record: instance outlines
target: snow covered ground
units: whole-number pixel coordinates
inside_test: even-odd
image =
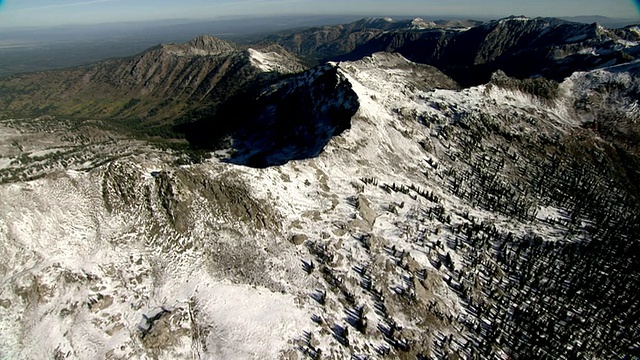
[[[247,50],[252,65],[264,72],[294,73],[302,70],[303,69],[297,60],[291,54],[285,55],[286,50],[280,48],[282,54],[275,51],[261,51],[250,48]]]
[[[11,181],[0,186],[0,358],[46,358],[300,358],[320,353],[322,358],[347,358],[352,355],[389,356],[454,353],[467,357],[469,339],[475,339],[464,321],[477,318],[456,293],[456,274],[465,269],[470,248],[458,241],[458,228],[484,223],[516,238],[535,232],[550,242],[566,239],[565,225],[549,224],[548,219],[562,223],[567,210],[542,203],[527,204],[534,213],[519,219],[486,208],[452,190],[450,174],[476,170],[467,162],[461,127],[495,120],[495,126],[520,137],[571,133],[582,125],[573,108],[573,100],[590,91],[593,74],[576,74],[561,85],[562,97],[551,103],[518,91],[487,85],[461,90],[431,89],[428,82],[443,75],[394,55],[377,54],[357,62],[332,64],[359,97],[360,107],[349,130],[331,140],[319,156],[264,169],[237,166],[215,159],[196,165],[176,167],[174,154],[119,141],[112,146],[133,146],[119,158],[87,169],[63,169],[31,181]],[[486,149],[479,160],[491,165],[498,147],[514,158],[526,156],[524,148],[490,139],[478,145]],[[249,50],[253,62],[264,71],[278,70],[278,54]],[[512,161],[493,180],[512,183],[519,161]],[[638,100],[629,100],[621,111],[633,116]],[[53,145],[31,152],[41,156],[51,153]],[[613,78],[622,79],[627,75],[606,73]],[[3,156],[0,168],[8,166]]]

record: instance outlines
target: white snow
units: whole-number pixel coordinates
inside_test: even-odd
[[[636,41],[632,41],[621,39],[617,39],[616,42],[622,45],[626,48],[639,46],[640,44],[640,43]]]
[[[208,272],[196,252],[184,252],[178,260],[173,253],[164,253],[137,240],[136,230],[130,227],[137,220],[103,212],[90,174],[76,173],[54,180],[40,180],[24,184],[0,187],[0,247],[4,262],[1,293],[5,299],[17,289],[23,288],[27,291],[39,291],[45,302],[33,311],[21,306],[33,300],[8,297],[13,304],[8,308],[0,307],[0,329],[3,334],[0,345],[3,355],[12,358],[39,358],[46,354],[53,355],[57,348],[73,350],[79,358],[103,357],[108,350],[124,347],[123,354],[135,354],[136,327],[146,309],[169,306],[184,310],[190,301],[197,301],[198,321],[203,321],[205,341],[210,350],[208,357],[231,359],[262,358],[277,358],[289,340],[300,333],[300,329],[311,326],[309,317],[296,306],[294,297],[251,285],[238,285],[219,280]],[[113,300],[103,310],[88,309],[85,303],[96,294]],[[187,353],[191,353],[191,334],[182,338]],[[187,319],[182,319],[179,325],[191,329],[194,325]],[[109,335],[115,325],[120,329]],[[16,317],[20,317],[21,326],[17,326]],[[60,316],[66,311],[73,315]],[[17,344],[30,344],[24,348]]]
[[[418,17],[414,18],[411,22],[411,28],[414,29],[420,30],[425,29],[436,27],[436,25],[433,21],[428,22]]]
[[[595,48],[591,47],[587,47],[579,50],[578,53],[581,54],[597,56],[598,55]]]
[[[532,20],[526,17],[517,17],[513,16],[515,17],[510,17],[503,19],[500,20],[500,22],[516,21],[523,22],[529,21]]]
[[[285,65],[291,61],[284,56],[278,53],[274,52],[266,52],[266,53],[250,48],[248,50],[250,57],[251,64],[256,67],[265,72],[269,72],[276,71],[284,73],[294,72]]]
[[[386,289],[403,284],[404,271],[393,263],[398,257],[385,252],[385,247],[407,252],[414,263],[431,274],[429,295],[443,314],[454,316],[465,312],[459,299],[442,279],[452,275],[445,269],[435,269],[429,260],[430,253],[449,254],[457,270],[464,261],[459,251],[440,245],[453,232],[421,211],[437,205],[411,191],[407,194],[382,190],[382,184],[416,185],[435,194],[453,224],[470,223],[461,214],[466,212],[475,220],[491,222],[499,229],[519,235],[534,230],[551,242],[564,237],[546,219],[563,222],[567,215],[563,209],[538,205],[536,219],[524,223],[474,206],[451,194],[442,178],[443,169],[460,166],[453,158],[458,151],[455,139],[446,139],[442,129],[451,124],[458,113],[484,114],[525,136],[535,136],[540,129],[561,132],[582,125],[572,110],[572,102],[599,82],[612,80],[633,85],[635,80],[627,74],[610,69],[575,74],[560,85],[563,99],[548,104],[530,95],[493,86],[478,86],[460,91],[446,90],[421,91],[415,86],[416,74],[410,61],[396,55],[376,54],[357,62],[334,63],[341,78],[349,82],[361,103],[349,130],[331,139],[320,156],[263,169],[234,166],[215,159],[184,168],[171,187],[176,199],[185,201],[192,226],[187,233],[176,231],[162,208],[172,205],[162,201],[167,191],[151,173],[157,171],[177,172],[170,155],[154,152],[127,156],[89,171],[66,171],[34,181],[0,185],[0,301],[9,300],[10,306],[0,306],[0,353],[8,358],[40,358],[69,353],[79,358],[104,358],[110,355],[128,358],[153,357],[137,328],[143,315],[164,305],[174,310],[161,318],[172,328],[165,347],[157,351],[158,358],[280,358],[286,350],[295,350],[294,340],[309,330],[324,356],[351,357],[351,350],[337,345],[328,326],[345,323],[343,300],[330,289],[318,270],[306,275],[300,261],[314,259],[305,245],[296,246],[286,241],[293,235],[306,235],[310,241],[325,244],[336,257],[330,266],[368,312],[367,335],[350,329],[351,348],[365,349],[385,342],[375,327],[384,319],[375,313],[372,297],[358,286],[360,277],[353,267],[368,264],[377,272],[377,285]],[[263,231],[216,213],[197,190],[205,178],[245,186],[248,198],[274,210],[275,228]],[[265,71],[278,71],[279,54],[248,49],[253,65]],[[393,317],[405,328],[421,333],[425,326],[398,306]],[[376,218],[371,223],[353,203],[366,198]],[[131,200],[110,212],[105,207],[108,196]],[[308,296],[316,289],[327,290],[326,305],[320,305]],[[366,251],[355,237],[365,234],[371,235],[374,251]],[[230,270],[216,267],[233,257],[241,257]],[[233,271],[251,272],[243,282],[230,275]],[[534,115],[539,122],[535,127],[519,119]],[[310,321],[311,314],[323,318],[323,326]],[[111,188],[104,184],[113,174],[118,179]],[[364,184],[362,178],[374,178],[378,185]],[[455,333],[450,327],[436,329],[444,334]],[[429,144],[428,150],[418,143],[420,139]],[[628,112],[639,109],[629,104]]]
[[[0,169],[2,169],[6,168],[10,166],[13,159],[4,157],[0,157]]]

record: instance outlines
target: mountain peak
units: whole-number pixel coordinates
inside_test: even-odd
[[[412,29],[425,29],[432,28],[437,26],[435,22],[430,21],[426,21],[419,17],[417,17],[411,20],[409,28]]]
[[[377,29],[384,30],[397,25],[397,21],[393,20],[392,18],[386,17],[382,18],[370,17],[368,18],[364,18],[353,23],[351,25],[356,28],[372,28]]]
[[[496,22],[500,23],[513,22],[535,23],[537,24],[552,25],[556,26],[557,25],[571,23],[567,21],[559,18],[551,17],[537,17],[533,18],[522,15],[511,15],[511,16],[501,19]]]
[[[512,15],[503,19],[503,20],[507,20],[526,21],[531,20],[531,18],[529,18],[523,15]]]
[[[209,35],[201,35],[185,43],[181,44],[169,43],[160,45],[153,49],[159,49],[164,53],[175,56],[184,56],[188,57],[195,56],[208,56],[228,54],[234,51],[238,50],[236,44],[219,39]]]
[[[207,51],[209,55],[224,53],[236,50],[237,48],[235,44],[231,43],[209,35],[200,35],[187,43],[186,45],[196,49]]]

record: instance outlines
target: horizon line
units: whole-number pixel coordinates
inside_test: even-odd
[[[533,19],[540,18],[575,19],[582,18],[602,18],[614,22],[629,22],[630,24],[636,22],[640,25],[640,18],[622,18],[591,14],[592,15],[569,15],[547,16],[530,16],[522,14],[517,15],[513,14],[505,16],[481,16],[465,15],[443,14],[388,15],[378,14],[334,14],[300,13],[298,14],[266,15],[229,15],[206,18],[161,18],[137,21],[133,20],[115,21],[108,21],[96,23],[77,23],[73,22],[69,23],[45,25],[15,26],[4,26],[0,25],[0,28],[7,29],[35,29],[58,28],[76,26],[81,26],[85,27],[111,25],[124,24],[140,24],[171,21],[184,24],[202,22],[209,22],[244,19],[268,19],[306,17],[304,16],[316,17],[365,19],[370,18],[391,18],[395,20],[401,20],[415,18],[421,18],[427,20],[473,20],[490,21],[504,19],[515,16]],[[100,2],[113,0],[97,0]]]

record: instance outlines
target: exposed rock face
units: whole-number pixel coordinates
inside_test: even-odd
[[[222,108],[218,115],[222,119],[233,119],[233,125],[226,128],[224,134],[230,138],[233,154],[226,160],[233,163],[257,167],[265,167],[283,164],[292,160],[308,158],[318,156],[331,138],[349,129],[351,118],[358,108],[358,102],[348,82],[331,65],[310,70],[277,83],[255,97],[250,93],[245,97],[241,97]],[[188,138],[194,145],[210,149],[219,145],[216,139],[220,137],[219,128],[215,122],[206,120],[182,127]],[[250,102],[252,106],[246,106]]]
[[[230,224],[237,224],[253,231],[270,230],[278,230],[278,216],[265,205],[252,199],[249,190],[229,177],[213,177],[209,174],[183,169],[177,169],[171,172],[161,171],[153,176],[153,184],[140,188],[140,169],[130,162],[111,162],[103,173],[102,190],[105,206],[110,212],[123,213],[134,211],[145,211],[141,215],[158,221],[154,226],[161,227],[165,224],[171,224],[174,230],[180,233],[187,233],[196,226],[197,217],[192,214],[190,209],[197,205],[209,215]],[[141,203],[148,206],[140,208]]]
[[[209,35],[203,35],[198,37],[197,37],[185,44],[189,48],[193,49],[193,55],[215,55],[232,52],[238,49],[237,45],[214,37]]]
[[[620,64],[630,60],[627,51],[633,50],[640,40],[639,36],[628,29],[610,30],[595,24],[581,24],[565,22],[555,19],[539,18],[533,19],[514,17],[485,24],[453,37],[440,57],[432,63],[439,65],[452,64],[451,71],[460,70],[462,75],[471,75],[471,67],[475,65],[485,65],[485,71],[492,72],[500,68],[510,76],[523,77],[539,75],[558,80],[565,78],[575,71],[587,70],[605,64]],[[633,41],[627,43],[626,37]]]
[[[374,41],[380,37],[384,37],[386,33],[391,32],[401,34],[409,30],[421,30],[435,28],[443,29],[450,28],[471,27],[482,23],[475,21],[450,21],[427,22],[418,18],[398,21],[388,18],[367,18],[352,23],[333,26],[316,27],[299,31],[285,32],[267,37],[266,42],[280,44],[289,51],[303,56],[326,60],[334,59],[339,56],[349,54],[361,46],[368,46],[369,41]],[[361,56],[370,55],[374,52],[385,50],[380,48],[366,53]]]
[[[302,65],[300,59],[294,56],[282,47],[274,44],[264,45],[255,46],[255,48],[250,47],[246,51],[247,56],[250,58],[252,65],[265,72],[274,72],[284,74],[300,73],[308,68]]]
[[[401,29],[382,33],[356,47],[349,53],[335,53],[327,57],[352,60],[380,51],[395,51],[416,62],[434,65],[465,86],[486,83],[494,71],[501,69],[509,75],[521,78],[536,75],[541,75],[560,81],[575,71],[588,70],[604,64],[610,65],[628,62],[639,55],[640,34],[631,27],[620,29],[606,29],[596,24],[581,24],[546,18],[536,18],[512,17],[468,28],[464,31],[454,30],[444,27],[423,30]]]
[[[371,205],[367,199],[363,195],[359,195],[357,199],[356,208],[363,219],[367,222],[369,226],[373,226],[376,218],[377,214],[371,207]]]

